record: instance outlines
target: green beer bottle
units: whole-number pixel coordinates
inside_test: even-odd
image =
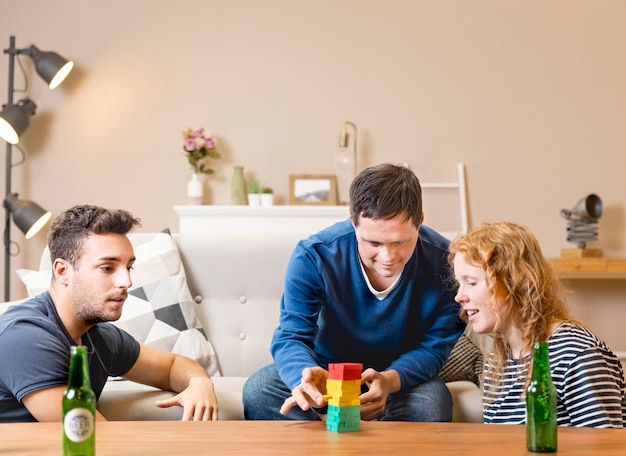
[[[535,342],[532,374],[526,397],[526,430],[527,450],[535,452],[555,452],[557,448],[557,393],[551,378],[548,348],[547,342]]]
[[[63,456],[93,456],[95,452],[95,420],[96,400],[94,392],[91,388],[87,359],[87,350],[85,346],[72,346],[69,371],[68,386],[62,401],[63,423]]]

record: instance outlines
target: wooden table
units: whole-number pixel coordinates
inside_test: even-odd
[[[114,455],[119,456],[197,455],[206,454],[250,455],[264,454],[279,455],[340,455],[347,454],[363,456],[370,454],[418,455],[509,456],[532,454],[527,452],[525,445],[525,427],[517,425],[494,425],[455,423],[362,422],[359,432],[345,433],[327,431],[323,422],[273,421],[168,422],[164,421],[111,422],[97,422],[96,439],[96,456]],[[0,425],[0,455],[61,455],[61,423],[12,423]],[[593,456],[626,454],[626,430],[575,428],[560,427],[559,431],[558,454]]]

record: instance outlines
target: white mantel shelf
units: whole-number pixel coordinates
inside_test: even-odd
[[[262,234],[271,233],[298,234],[307,235],[312,234],[336,222],[347,219],[349,215],[349,206],[311,205],[277,205],[265,207],[251,206],[221,205],[177,205],[173,208],[179,219],[179,232],[189,234],[229,233],[235,234],[256,233]]]

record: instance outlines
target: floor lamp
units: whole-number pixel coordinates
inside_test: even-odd
[[[30,117],[35,114],[36,106],[32,100],[25,98],[14,104],[14,69],[16,56],[27,55],[34,61],[36,70],[40,77],[48,83],[50,89],[56,88],[67,76],[72,69],[74,64],[53,52],[41,51],[34,45],[24,49],[17,49],[15,45],[15,37],[11,35],[9,48],[3,50],[9,57],[8,94],[8,100],[0,112],[0,136],[6,143],[5,198],[3,204],[5,211],[4,249],[4,301],[10,301],[10,294],[11,214],[16,224],[25,235],[28,240],[49,222],[52,212],[46,211],[34,202],[19,199],[17,193],[13,193],[11,188],[12,162],[12,146],[18,143],[21,135],[25,132],[28,126]]]

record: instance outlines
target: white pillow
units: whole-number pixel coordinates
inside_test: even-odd
[[[140,243],[133,242],[136,259],[132,273],[132,284],[120,319],[113,323],[131,334],[142,344],[154,348],[184,355],[204,366],[211,376],[220,376],[217,356],[195,312],[195,305],[186,281],[186,276],[178,249],[170,234],[160,233],[150,240]],[[41,271],[19,269],[17,273],[26,286],[29,296],[35,296],[49,289],[51,278],[49,252],[46,247],[41,263]],[[133,241],[132,233],[129,237]]]
[[[1,303],[0,304],[0,315],[4,313],[8,308],[12,306],[21,304],[24,300],[25,299],[19,299],[21,300],[9,301]]]

